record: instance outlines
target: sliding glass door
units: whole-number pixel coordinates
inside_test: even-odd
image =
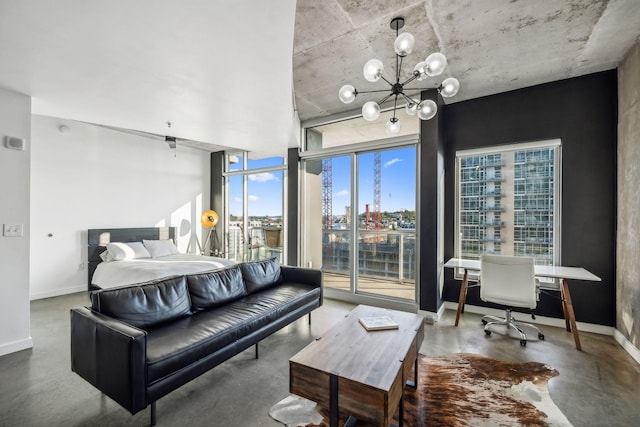
[[[351,200],[351,156],[324,157],[320,162],[321,166],[321,187],[319,204],[322,216],[320,224],[321,230],[321,265],[324,272],[324,285],[328,287],[346,291],[350,291],[353,280],[351,233],[352,229]],[[312,192],[312,197],[317,198],[318,193]]]
[[[324,285],[332,297],[349,295],[353,297],[364,296],[411,302],[416,301],[415,281],[417,265],[416,254],[416,157],[417,145],[411,144],[405,146],[366,150],[364,146],[349,153],[332,156],[317,155],[304,161],[304,182],[303,257],[309,265],[323,269]]]
[[[412,146],[357,154],[358,226],[356,230],[358,269],[358,279],[356,283],[356,291],[364,292],[389,297],[411,300],[415,300],[416,242],[415,214],[416,210],[416,148]]]

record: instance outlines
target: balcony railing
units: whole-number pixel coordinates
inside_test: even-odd
[[[358,275],[366,277],[397,281],[401,283],[406,282],[414,283],[416,267],[416,247],[415,230],[377,230],[373,231],[365,230],[358,231],[357,257]],[[351,230],[323,230],[323,263],[322,268],[324,272],[350,274],[350,236]]]
[[[226,250],[227,258],[238,262],[265,259],[274,257],[278,257],[281,263],[283,262],[282,256],[283,250],[283,230],[278,227],[250,227],[247,233],[243,235],[243,231],[241,227],[231,226],[226,235]]]

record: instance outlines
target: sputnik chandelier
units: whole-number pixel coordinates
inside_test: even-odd
[[[447,67],[447,59],[443,54],[438,52],[430,54],[424,61],[418,63],[414,68],[411,76],[401,83],[400,78],[403,59],[412,52],[415,42],[414,36],[406,32],[398,34],[400,29],[404,26],[404,18],[396,17],[391,20],[390,27],[396,31],[396,38],[394,44],[396,55],[396,63],[395,82],[389,81],[384,75],[384,67],[381,61],[377,59],[371,59],[364,64],[363,72],[365,79],[370,82],[375,82],[382,79],[390,86],[390,89],[363,91],[357,91],[353,86],[348,84],[341,87],[339,91],[339,97],[342,102],[347,104],[353,102],[358,94],[385,92],[391,92],[378,102],[368,101],[362,107],[363,118],[368,121],[376,121],[380,115],[380,105],[394,96],[393,115],[386,124],[386,132],[390,135],[397,135],[401,129],[400,121],[396,116],[396,111],[400,102],[406,101],[406,113],[411,116],[417,115],[422,120],[429,120],[437,114],[437,105],[432,99],[421,101],[406,94],[405,91],[420,91],[435,88],[409,88],[405,86],[415,81],[422,81],[428,78],[440,76]],[[440,94],[446,98],[455,96],[459,89],[460,83],[456,78],[450,77],[443,80],[437,87]]]

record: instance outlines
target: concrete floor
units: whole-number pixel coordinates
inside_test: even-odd
[[[479,315],[464,313],[459,327],[453,327],[455,312],[447,311],[439,323],[426,326],[421,353],[428,355],[441,355],[454,352],[470,352],[507,360],[544,362],[556,368],[561,374],[549,382],[552,399],[575,426],[634,426],[640,424],[640,367],[611,337],[588,333],[580,333],[584,352],[576,351],[571,335],[562,329],[544,326],[545,342],[532,341],[524,348],[520,346],[518,340],[496,334],[486,338],[482,331]],[[69,353],[69,308],[88,304],[86,292],[32,302],[31,328],[34,345],[31,349],[0,357],[0,426],[146,426],[149,421],[149,409],[132,416],[70,370]],[[325,305],[313,313],[313,325],[308,328],[306,318],[293,323],[260,343],[260,359],[255,361],[253,349],[247,350],[158,401],[158,426],[281,426],[268,416],[268,410],[275,403],[288,395],[288,359],[348,312],[353,305],[325,299]]]

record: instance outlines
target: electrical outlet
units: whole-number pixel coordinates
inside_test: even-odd
[[[23,224],[3,224],[3,236],[8,237],[22,237],[23,235]]]
[[[84,270],[84,263],[80,263],[78,268],[80,269],[78,270]]]

